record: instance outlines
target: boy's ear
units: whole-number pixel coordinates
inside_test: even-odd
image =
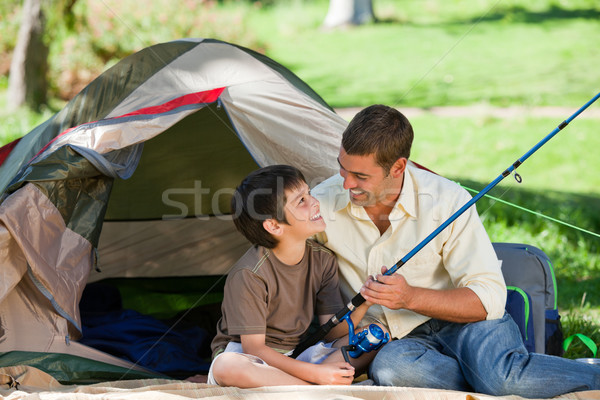
[[[263,222],[263,226],[266,231],[275,236],[279,236],[283,233],[283,229],[281,225],[277,220],[273,219],[268,219],[264,221]]]

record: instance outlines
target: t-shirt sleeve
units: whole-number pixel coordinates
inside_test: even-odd
[[[322,261],[322,272],[320,289],[317,294],[316,310],[316,314],[319,315],[335,314],[343,308],[344,304],[341,294],[338,273],[338,263],[336,257],[331,254],[327,254]]]
[[[255,334],[264,334],[266,330],[267,304],[267,285],[261,278],[250,270],[246,269],[242,269],[232,273],[229,277],[224,291],[223,312],[223,318],[226,319],[228,334],[232,335]]]

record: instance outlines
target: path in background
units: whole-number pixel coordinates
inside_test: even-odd
[[[529,117],[542,117],[557,118],[562,121],[578,110],[578,107],[569,108],[567,107],[554,107],[550,106],[542,107],[496,107],[481,105],[476,105],[472,106],[454,106],[425,108],[397,107],[409,119],[413,117],[429,114],[445,117],[483,117],[506,118]],[[354,115],[363,108],[357,107],[351,107],[349,108],[341,108],[335,109],[336,113],[345,119],[351,120]],[[593,105],[584,111],[578,118],[593,118],[600,119],[600,107]]]

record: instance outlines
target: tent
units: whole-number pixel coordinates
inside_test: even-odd
[[[265,56],[236,45],[210,39],[186,39],[151,46],[124,59],[95,79],[59,112],[19,140],[0,149],[0,327],[0,365],[34,365],[62,382],[90,382],[115,378],[157,376],[155,371],[83,344],[80,303],[86,287],[95,282],[123,278],[185,286],[194,277],[222,276],[249,245],[234,229],[229,212],[229,202],[234,189],[245,175],[260,166],[282,163],[298,166],[312,185],[334,173],[341,133],[347,124],[315,92],[290,71]],[[111,291],[102,286],[86,298],[97,302],[91,308],[112,303]]]

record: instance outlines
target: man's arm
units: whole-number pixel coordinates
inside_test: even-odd
[[[405,309],[434,318],[453,322],[464,323],[480,321],[486,319],[487,313],[481,301],[474,291],[466,287],[444,290],[437,290],[410,286],[402,275],[398,274],[386,275],[381,274],[376,276],[374,280],[371,276],[360,291],[367,301],[384,306],[390,309]],[[386,267],[382,267],[382,274],[386,271]]]
[[[341,362],[324,364],[313,364],[297,360],[286,356],[269,347],[265,343],[265,334],[252,334],[250,335],[241,335],[242,348],[244,353],[254,355],[264,360],[267,364],[295,377],[307,382],[319,384],[326,384],[347,385],[351,384],[354,378],[354,367],[345,362]]]

